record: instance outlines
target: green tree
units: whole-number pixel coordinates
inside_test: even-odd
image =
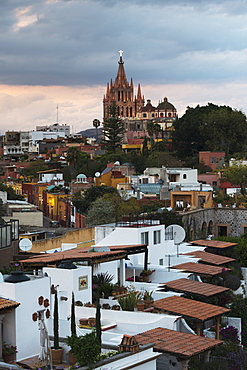
[[[124,199],[124,197],[123,197],[116,193],[117,194],[104,194],[103,199],[110,202],[114,208],[114,212],[116,221],[121,219],[123,215],[136,214],[140,213],[140,208],[138,204],[136,202],[134,198]]]
[[[225,182],[227,181],[231,183],[231,185],[235,185],[240,188],[241,194],[244,195],[246,194],[247,180],[247,165],[238,164],[234,164],[223,172],[222,175],[221,182]]]
[[[86,222],[87,226],[93,226],[97,225],[110,223],[115,221],[115,211],[114,207],[110,201],[106,200],[102,197],[95,200],[89,210],[88,210]]]
[[[105,146],[107,151],[115,153],[116,149],[121,146],[121,143],[123,138],[124,132],[124,128],[123,123],[121,119],[118,115],[118,108],[116,104],[114,102],[109,108],[109,115],[110,115],[105,121],[103,124],[103,131],[104,139],[101,141],[103,142]]]
[[[118,190],[113,187],[107,186],[93,186],[85,191],[83,195],[79,194],[81,193],[76,193],[72,201],[73,204],[76,208],[79,213],[84,214],[88,211],[89,208],[95,200],[101,197],[105,194],[118,194]]]
[[[151,122],[148,122],[147,126],[147,130],[150,138],[151,150],[153,149],[154,141],[155,126],[154,122],[150,121]]]
[[[226,155],[231,154],[238,152],[245,152],[246,150],[247,131],[246,116],[240,111],[234,110],[231,108],[226,106],[222,106],[217,109],[212,111],[208,113],[204,120],[199,129],[202,135],[205,139],[205,145],[207,150],[214,151],[225,151]]]
[[[66,158],[66,160],[68,163],[70,167],[71,171],[71,175],[72,177],[75,176],[77,165],[80,156],[80,152],[77,147],[70,147],[68,150]]]
[[[37,172],[42,171],[48,170],[49,168],[47,163],[42,159],[37,159],[37,160],[30,162],[30,164],[26,167],[21,170],[20,174],[31,179],[37,178]]]
[[[207,106],[202,106],[198,105],[194,108],[188,107],[184,115],[174,122],[174,130],[172,133],[173,147],[177,152],[178,157],[181,159],[192,156],[203,150],[225,151],[228,154],[245,152],[246,148],[247,132],[247,127],[246,116],[240,111],[234,110],[230,107],[224,106],[218,106],[209,102]]]
[[[17,194],[11,186],[8,186],[6,185],[2,182],[0,182],[0,191],[7,192],[7,199],[10,200],[24,200],[24,197],[21,195]]]

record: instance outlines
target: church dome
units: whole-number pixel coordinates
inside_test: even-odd
[[[168,103],[167,97],[165,97],[163,102],[160,103],[157,108],[159,110],[176,110],[176,109],[173,104],[172,105],[169,101]]]
[[[147,103],[144,107],[140,108],[140,112],[148,112],[155,111],[156,108],[151,104],[151,100],[147,100]]]
[[[80,174],[76,176],[76,182],[81,182],[86,183],[87,182],[87,178],[85,174]]]

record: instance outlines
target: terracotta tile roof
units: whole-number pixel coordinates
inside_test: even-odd
[[[186,253],[183,255],[189,255],[193,256],[197,258],[200,258],[202,262],[205,262],[211,264],[220,266],[221,265],[222,265],[235,261],[235,259],[215,254],[202,251],[195,251],[193,252]]]
[[[221,267],[204,264],[197,263],[193,262],[186,262],[188,263],[184,263],[172,266],[171,268],[176,269],[182,270],[188,272],[194,273],[200,275],[205,275],[214,276],[218,275],[222,273],[222,269]],[[226,269],[229,270],[231,269]]]
[[[126,257],[127,254],[134,253],[143,253],[147,246],[144,244],[139,244],[137,245],[123,245],[109,246],[110,251],[102,252],[87,252],[94,246],[88,247],[83,247],[64,251],[53,253],[40,254],[24,260],[19,261],[21,264],[30,265],[39,265],[39,266],[53,263],[57,263],[64,260],[79,261],[84,261],[99,260],[99,259],[103,260],[109,258],[113,258],[118,259]]]
[[[138,343],[142,345],[154,343],[154,350],[157,351],[174,355],[183,359],[189,358],[198,354],[202,353],[215,347],[223,343],[222,341],[209,338],[186,333],[182,333],[177,331],[159,327],[139,334],[138,333],[135,337]]]
[[[186,292],[207,297],[210,297],[224,292],[229,291],[229,289],[224,287],[206,283],[203,283],[184,278],[174,280],[166,283],[164,286],[167,290],[172,290],[180,292]]]
[[[237,244],[238,243],[233,243],[221,241],[215,240],[195,240],[190,242],[191,244],[196,245],[208,247],[220,249],[223,249],[236,246]]]
[[[42,265],[57,263],[64,260],[79,261],[88,261],[96,259],[96,260],[103,259],[101,260],[111,257],[115,257],[116,259],[120,258],[124,258],[126,256],[126,252],[124,250],[120,250],[103,252],[85,252],[82,247],[77,249],[69,250],[60,252],[43,254],[41,255],[35,256],[31,258],[19,261],[21,264]]]
[[[145,244],[138,244],[136,245],[123,245],[107,246],[111,249],[109,250],[116,250],[120,249],[125,250],[130,250],[143,249],[141,248],[148,246]]]
[[[184,298],[177,296],[172,296],[158,300],[153,303],[154,308],[174,314],[178,315],[182,315],[186,317],[195,319],[200,321],[204,321],[230,312],[230,309],[206,303]]]
[[[1,311],[2,310],[9,309],[18,307],[20,304],[20,303],[4,298],[0,298],[0,313]]]

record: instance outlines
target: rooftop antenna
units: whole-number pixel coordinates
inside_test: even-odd
[[[174,224],[167,226],[166,230],[168,233],[172,233],[172,238],[174,241],[174,243],[177,247],[177,257],[179,254],[179,249],[178,251],[179,244],[180,244],[184,241],[186,234],[186,233],[183,227],[179,225],[175,224]]]
[[[58,103],[57,105],[57,125],[58,123]]]

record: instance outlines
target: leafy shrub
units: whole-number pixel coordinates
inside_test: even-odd
[[[225,342],[229,342],[238,344],[239,343],[238,334],[238,329],[232,326],[227,326],[229,327],[223,328],[220,331],[220,338]]]

